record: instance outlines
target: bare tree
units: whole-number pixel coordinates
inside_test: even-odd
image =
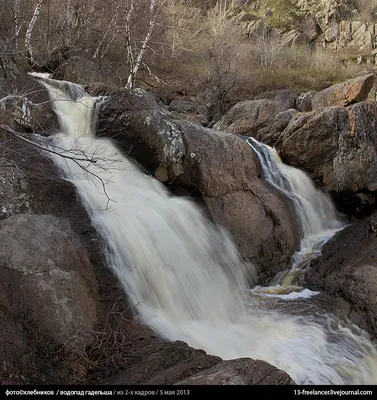
[[[130,67],[130,73],[127,80],[126,88],[134,88],[136,78],[142,63],[143,58],[146,52],[153,33],[158,23],[157,20],[159,13],[166,2],[166,0],[150,0],[150,5],[149,10],[150,14],[149,19],[149,27],[148,29],[140,50],[137,55],[135,62],[132,63]],[[130,31],[129,26],[127,29],[129,33]],[[132,5],[130,9],[132,11]],[[128,43],[131,43],[130,39]],[[133,1],[131,0],[131,4]]]
[[[184,53],[193,53],[195,50],[196,44],[204,22],[204,16],[203,16],[200,8],[194,6],[190,1],[180,0],[171,0],[166,4],[167,28],[166,35],[171,54],[173,58],[178,58]]]
[[[266,68],[273,70],[275,66],[279,65],[279,59],[285,47],[285,42],[283,37],[278,34],[269,27],[263,24],[260,29],[255,32],[253,36],[253,46],[256,50],[258,55],[258,59],[261,67]]]
[[[115,38],[115,36],[117,21],[119,17],[119,13],[121,5],[122,4],[118,3],[114,12],[110,19],[108,26],[107,26],[103,35],[97,46],[93,56],[94,59],[103,59],[109,49]],[[132,15],[133,11],[134,4],[133,0],[132,0],[130,4],[130,8],[127,14],[128,18],[126,18],[126,27],[128,27],[126,32],[127,46],[127,51],[130,55],[130,34],[129,30],[130,22],[130,16]]]
[[[19,38],[20,30],[22,25],[20,23],[20,4],[21,0],[15,0],[14,5],[14,24],[15,44],[15,49],[17,53],[19,50]]]
[[[241,40],[239,31],[229,19],[228,15],[232,2],[222,0],[217,3],[216,7],[208,11],[206,17],[204,26],[205,30],[206,55],[203,60],[206,67],[208,84],[212,92],[212,99],[209,112],[210,117],[216,118],[225,112],[225,105],[229,94],[235,86],[237,81],[237,61],[239,56]]]
[[[34,10],[33,15],[29,23],[25,37],[25,47],[28,57],[33,64],[34,62],[34,57],[33,50],[31,45],[31,41],[32,33],[39,16],[41,7],[44,1],[45,0],[38,0],[38,2]]]

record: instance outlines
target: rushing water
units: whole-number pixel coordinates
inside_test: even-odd
[[[301,273],[313,258],[318,257],[321,253],[321,249],[326,242],[337,232],[347,226],[337,211],[330,198],[327,194],[316,188],[314,184],[308,175],[299,169],[284,164],[274,148],[259,142],[251,137],[245,140],[253,149],[256,153],[260,161],[262,167],[265,180],[286,196],[291,203],[300,226],[301,234],[300,250],[293,255],[292,266],[290,270],[277,276],[272,282],[277,283],[276,291],[289,287],[300,277]]]
[[[185,199],[171,196],[160,182],[144,174],[114,146],[110,139],[96,138],[93,133],[93,114],[98,100],[87,96],[83,90],[77,95],[78,86],[72,89],[68,83],[63,84],[49,79],[39,78],[49,91],[53,106],[60,120],[62,132],[47,139],[46,144],[62,155],[69,155],[72,159],[49,153],[64,177],[75,185],[83,203],[91,216],[92,222],[107,244],[105,251],[108,264],[123,285],[145,323],[167,339],[185,341],[190,345],[226,359],[245,357],[264,360],[288,372],[298,384],[377,384],[377,352],[363,332],[351,327],[346,327],[325,315],[318,319],[309,313],[302,315],[280,312],[265,307],[262,300],[248,290],[243,266],[236,248],[227,232],[211,225],[192,202]],[[75,94],[74,101],[71,96],[72,90]],[[302,301],[296,298],[290,301]]]

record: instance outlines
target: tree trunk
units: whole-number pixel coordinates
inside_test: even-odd
[[[34,64],[34,57],[32,48],[31,44],[31,40],[32,32],[34,28],[38,18],[40,11],[41,6],[44,1],[45,0],[38,0],[38,2],[34,10],[34,12],[29,24],[28,27],[25,37],[25,47],[27,54],[28,57],[32,64]]]
[[[20,23],[19,17],[20,13],[20,1],[22,0],[15,0],[14,9],[14,19],[15,39],[15,49],[17,53],[19,50],[19,43]]]
[[[157,1],[159,0],[150,0],[150,14],[151,14],[148,32],[143,42],[142,46],[132,70],[129,76],[127,81],[126,88],[132,89],[134,86],[136,77],[139,70],[145,53],[153,31],[156,25],[157,9],[156,11]],[[162,5],[166,2],[164,1]]]

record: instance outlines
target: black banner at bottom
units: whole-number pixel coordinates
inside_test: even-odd
[[[309,396],[328,396],[341,398],[346,397],[354,397],[377,398],[377,386],[297,386],[293,385],[281,386],[240,386],[236,385],[222,386],[214,386],[210,385],[202,386],[198,385],[186,386],[156,386],[152,385],[130,386],[107,386],[97,385],[89,386],[85,385],[79,386],[51,386],[47,385],[41,386],[31,386],[0,386],[0,395],[2,399],[7,398],[39,396],[54,398],[87,397],[91,398],[96,397],[125,397],[129,398],[156,397],[184,397],[188,398],[192,397],[235,396],[240,397],[253,395],[258,397],[277,396],[282,397],[297,398]]]

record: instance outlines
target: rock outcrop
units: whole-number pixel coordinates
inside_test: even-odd
[[[171,119],[167,113],[155,108],[141,110],[129,104],[130,96],[124,91],[108,99],[102,106],[98,123],[98,132],[112,138],[130,155],[135,159],[150,173],[169,186],[176,185],[186,188],[199,195],[204,201],[208,212],[215,222],[221,224],[230,232],[238,246],[244,259],[253,261],[261,267],[261,279],[271,275],[284,268],[298,245],[299,239],[296,224],[289,208],[281,195],[275,192],[263,181],[258,160],[252,149],[238,136],[209,129],[187,122]],[[123,105],[121,99],[124,95]]]
[[[143,360],[131,365],[115,376],[101,381],[100,384],[111,385],[133,385],[142,383],[150,385],[264,385],[279,385],[292,384],[291,378],[284,372],[263,361],[255,361],[247,358],[228,361],[222,361],[219,357],[208,355],[202,350],[196,350],[189,347],[184,343],[179,341],[172,343],[163,343],[157,349],[150,346],[135,353]],[[142,364],[142,369],[138,366]]]
[[[339,208],[348,215],[359,216],[369,215],[377,206],[376,198],[377,186],[377,153],[376,130],[377,101],[366,100],[375,84],[375,75],[370,74],[332,86],[320,92],[295,97],[295,107],[290,107],[291,103],[283,97],[279,100],[256,100],[240,102],[225,114],[215,127],[225,131],[253,137],[262,142],[276,148],[284,162],[297,168],[305,170],[317,184],[327,191],[331,193]]]
[[[244,358],[246,359],[241,359],[225,361],[213,367],[202,372],[200,372],[186,379],[174,384],[177,385],[277,385],[289,385],[293,383],[288,375],[267,363],[262,361],[254,361]]]
[[[334,85],[315,94],[311,100],[312,108],[313,110],[324,107],[339,106],[348,106],[355,103],[363,101],[368,99],[368,95],[372,88],[375,80],[374,74],[367,74],[369,75],[359,77]]]
[[[27,312],[43,332],[47,333],[53,342],[61,345],[68,344],[72,347],[83,350],[91,341],[93,329],[97,321],[96,282],[86,251],[79,239],[72,231],[68,222],[49,215],[24,215],[20,214],[6,219],[0,222],[0,261],[1,269],[7,269],[6,275],[8,279],[1,279],[3,297],[6,301],[6,310],[15,317],[21,313]]]
[[[377,284],[376,280],[377,268],[377,214],[374,215],[337,233],[335,237],[324,246],[321,256],[313,261],[307,271],[305,277],[311,288],[322,290],[335,297],[341,297],[349,303],[348,317],[360,327],[377,337]]]
[[[332,50],[349,49],[350,55],[344,57],[344,61],[371,64],[377,64],[377,56],[375,52],[377,35],[377,7],[372,7],[371,2],[355,4],[351,2],[333,2],[329,5],[319,1],[302,2],[296,8],[289,4],[277,3],[275,7],[273,3],[268,4],[268,9],[265,2],[256,0],[247,0],[228,10],[229,17],[239,25],[245,35],[252,37],[260,34],[261,29],[268,29],[271,35],[275,35],[280,38],[282,43],[289,45],[312,45]]]
[[[296,103],[289,98],[287,99],[272,100],[266,99],[249,100],[240,102],[234,106],[214,125],[214,129],[221,130],[243,135],[255,132],[267,125],[276,115],[291,108]]]
[[[269,127],[260,131],[255,135],[257,139],[277,148],[284,161],[293,166],[303,169],[309,173],[314,181],[318,182],[325,189],[332,193],[342,210],[350,214],[361,215],[369,213],[375,206],[375,193],[377,189],[377,155],[376,128],[377,102],[367,101],[347,107],[335,107],[323,108],[307,113],[302,114],[292,113],[293,117],[285,129],[279,129],[278,121],[282,122],[280,127],[284,128],[285,123],[289,116],[284,120],[282,115]]]

